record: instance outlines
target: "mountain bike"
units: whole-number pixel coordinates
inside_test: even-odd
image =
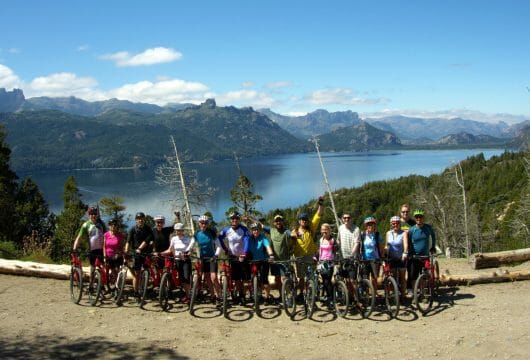
[[[164,260],[164,268],[160,282],[159,297],[159,302],[163,311],[167,310],[168,306],[168,302],[171,296],[172,290],[177,288],[181,286],[181,280],[179,276],[178,271],[176,267],[176,261],[179,261],[173,256],[163,256]]]
[[[261,290],[262,285],[261,272],[261,266],[264,266],[266,261],[264,260],[249,260],[250,265],[251,279],[247,286],[248,289],[252,296],[253,302],[254,311],[258,314],[260,313],[260,304],[262,291]]]
[[[83,293],[83,273],[82,264],[78,255],[79,254],[75,251],[70,252],[71,260],[71,268],[69,280],[70,282],[70,289],[71,301],[76,304],[80,303]]]
[[[335,311],[338,317],[345,317],[349,309],[350,305],[349,294],[349,290],[346,282],[349,281],[344,277],[343,273],[351,271],[353,264],[349,259],[345,259],[337,263],[339,271],[334,274],[333,291],[333,299],[334,303]]]
[[[284,278],[282,281],[281,293],[281,297],[283,308],[286,314],[291,318],[295,315],[296,311],[296,290],[298,285],[293,266],[293,264],[297,261],[293,260],[278,260],[273,262],[282,266],[284,270]]]
[[[120,266],[118,270],[118,274],[116,279],[114,292],[113,295],[113,301],[117,306],[121,306],[123,303],[123,293],[127,277],[127,274],[129,267],[127,263],[128,259],[126,255],[123,253],[124,259],[123,263]]]
[[[138,291],[137,296],[137,301],[140,307],[143,308],[147,296],[148,288],[151,282],[153,287],[159,287],[162,269],[159,269],[157,265],[157,261],[153,261],[158,257],[152,255],[146,254],[134,254],[135,257],[139,257],[143,258],[142,271],[141,269],[140,275]]]
[[[315,309],[315,305],[317,296],[318,288],[318,274],[314,267],[314,261],[308,261],[304,259],[306,257],[300,257],[295,259],[305,267],[304,278],[304,286],[302,290],[303,302],[305,315],[307,318],[311,318]]]
[[[437,294],[438,285],[435,277],[437,272],[437,262],[435,253],[427,256],[414,255],[413,258],[419,260],[422,266],[420,274],[416,280],[414,286],[414,302],[417,309],[424,315],[432,309],[433,301]]]
[[[228,298],[229,294],[233,294],[235,288],[234,284],[232,280],[232,271],[230,265],[230,260],[223,260],[221,264],[220,271],[220,279],[222,291],[222,308],[223,316],[227,318],[228,312],[227,313],[228,306]]]
[[[369,272],[370,261],[362,260],[355,260],[354,263],[355,270],[354,291],[354,297],[358,308],[362,316],[365,318],[369,317],[372,312],[375,305],[375,290],[372,283],[368,277]]]
[[[385,298],[385,304],[388,312],[394,319],[398,315],[400,307],[400,300],[398,283],[394,277],[390,268],[389,260],[386,258],[383,262],[383,286]]]

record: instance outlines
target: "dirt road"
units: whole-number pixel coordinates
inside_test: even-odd
[[[97,307],[90,307],[84,298],[79,306],[70,302],[67,281],[0,275],[0,358],[44,358],[63,359],[88,357],[119,359],[152,358],[175,359],[349,359],[361,356],[365,358],[419,358],[468,359],[472,358],[527,359],[530,352],[529,310],[530,306],[530,281],[463,287],[443,288],[433,311],[426,316],[417,315],[410,307],[405,307],[397,319],[391,319],[379,309],[367,319],[362,319],[357,313],[341,320],[328,311],[318,310],[311,320],[303,318],[301,314],[292,321],[275,306],[269,306],[260,318],[250,308],[236,307],[230,313],[230,319],[225,319],[214,306],[201,305],[192,317],[184,308],[176,306],[164,313],[151,301],[143,311],[132,301],[119,308],[108,301]]]

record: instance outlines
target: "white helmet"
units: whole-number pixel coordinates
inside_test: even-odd
[[[165,217],[162,215],[158,215],[154,216],[153,220],[156,221],[160,221],[165,222]]]
[[[199,223],[200,222],[204,222],[208,224],[210,223],[210,219],[207,215],[203,215],[198,218]]]

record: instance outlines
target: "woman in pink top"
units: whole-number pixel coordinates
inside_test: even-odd
[[[123,257],[124,235],[120,233],[118,227],[118,223],[116,219],[112,219],[108,222],[109,230],[104,233],[104,238],[103,253],[106,260],[109,266],[111,272],[110,277],[110,283],[112,283],[113,279],[116,279],[119,268],[123,263]]]
[[[330,309],[334,309],[333,300],[332,283],[333,267],[335,240],[332,238],[331,233],[330,225],[326,223],[321,225],[321,234],[319,250],[319,262],[320,260],[319,269],[326,295],[326,299],[324,299],[324,303]]]

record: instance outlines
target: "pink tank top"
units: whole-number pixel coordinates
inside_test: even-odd
[[[108,230],[104,235],[105,240],[106,256],[109,257],[115,256],[114,255],[119,252],[122,251],[121,246],[123,238],[123,234],[119,233],[117,233],[113,235]]]
[[[319,255],[319,259],[321,260],[325,260],[330,261],[334,260],[333,248],[334,246],[334,239],[330,239],[327,244],[323,244],[323,239],[321,239],[320,242]]]

